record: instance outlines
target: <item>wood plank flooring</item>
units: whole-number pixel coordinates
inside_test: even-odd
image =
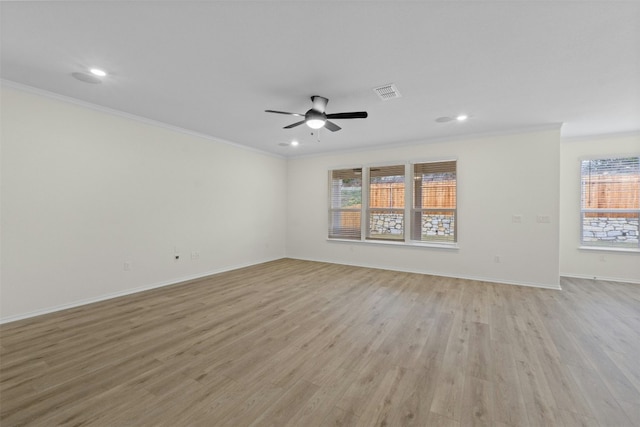
[[[296,260],[284,259],[206,278],[3,325],[0,329],[0,425],[8,426],[339,426],[640,426],[640,285],[575,279],[562,279],[563,292]]]

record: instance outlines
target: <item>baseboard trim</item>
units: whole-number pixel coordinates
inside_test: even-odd
[[[393,267],[388,267],[363,263],[349,263],[299,257],[286,256],[263,259],[255,262],[238,264],[166,281],[151,284],[90,298],[79,300],[65,304],[40,309],[21,314],[0,318],[0,324],[4,324],[39,316],[98,302],[146,291],[200,279],[217,274],[252,266],[285,258],[352,266],[395,271],[444,277],[521,286],[533,287],[546,289],[561,290],[560,286],[530,282],[514,281],[507,281],[500,279],[476,276],[458,275],[452,275],[439,272],[423,271]],[[597,280],[615,281],[640,284],[640,281],[631,281],[627,279],[615,278],[596,277]],[[567,274],[561,276],[585,279],[594,279],[594,276]]]
[[[278,260],[285,257],[274,257],[254,262],[239,264],[179,278],[138,287],[90,298],[79,300],[65,304],[40,309],[21,314],[0,318],[0,324],[4,324],[64,310],[107,300],[163,287],[185,283],[221,273],[239,269]]]
[[[565,273],[561,273],[562,277],[582,279],[597,280],[606,281],[619,282],[635,284],[640,284],[640,280],[634,279],[624,278],[620,278],[604,276],[592,276],[581,274]]]
[[[337,262],[329,260],[323,260],[299,257],[288,256],[287,258],[309,261],[323,262],[333,264],[344,265],[369,268],[402,272],[429,275],[451,278],[486,282],[504,284],[539,288],[555,290],[562,290],[560,284],[555,285],[549,284],[531,282],[513,281],[509,281],[500,279],[476,276],[454,275],[438,272],[414,270],[412,269],[405,269],[394,267],[388,267],[377,265],[371,265],[364,263],[355,263]]]

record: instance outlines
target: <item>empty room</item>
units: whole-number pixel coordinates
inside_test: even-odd
[[[0,268],[0,426],[640,426],[640,2],[627,1],[7,1],[0,2]]]

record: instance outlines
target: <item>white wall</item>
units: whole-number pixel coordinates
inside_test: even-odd
[[[560,270],[562,275],[568,276],[593,278],[640,283],[640,253],[579,249],[580,241],[580,160],[598,157],[606,158],[633,154],[640,155],[640,135],[632,136],[613,136],[587,139],[563,140],[561,144],[561,201]]]
[[[187,134],[8,87],[3,87],[1,105],[2,181],[2,259],[0,316],[4,321],[80,303],[283,257],[285,253],[286,177],[286,160],[235,146]],[[191,260],[191,251],[199,251],[199,259]],[[124,262],[131,262],[132,271],[124,271]],[[174,261],[175,247],[181,256],[180,261]]]
[[[287,255],[293,258],[308,259],[466,278],[557,288],[559,284],[559,128],[535,132],[429,143],[402,147],[290,159],[288,163],[288,212]],[[453,158],[458,158],[458,250],[408,247],[392,247],[370,243],[344,243],[327,240],[327,170],[338,167],[373,164],[383,162]],[[536,215],[550,216],[550,223],[536,223]],[[513,214],[522,216],[522,223],[511,222]],[[493,262],[497,254],[502,262]]]
[[[5,321],[282,257],[296,258],[556,288],[560,272],[564,275],[640,282],[640,254],[579,250],[579,158],[639,153],[640,135],[560,142],[559,129],[411,145],[286,160],[250,150],[13,88],[2,86],[1,134],[2,166],[0,320]],[[391,246],[327,241],[327,170],[338,167],[447,158],[458,158],[458,250]],[[550,215],[550,224],[536,223],[536,215]],[[513,214],[522,216],[522,223],[511,222]],[[124,262],[131,262],[132,271],[124,271]],[[190,259],[193,251],[199,252],[199,259]],[[181,259],[175,262],[176,247]]]

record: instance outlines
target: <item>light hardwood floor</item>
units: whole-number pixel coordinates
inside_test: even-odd
[[[229,272],[185,284],[154,290],[1,326],[0,422],[3,427],[24,425],[169,426],[349,426],[462,426],[479,425],[502,426],[640,426],[640,285],[563,278],[563,292],[286,259]]]

